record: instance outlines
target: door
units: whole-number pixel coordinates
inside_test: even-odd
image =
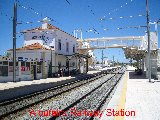
[[[36,65],[31,65],[31,71],[32,79],[36,80],[37,79],[36,76]]]
[[[66,63],[66,68],[68,72],[68,74],[67,72],[68,76],[70,75],[69,71],[70,73],[69,64],[69,60],[67,60]]]

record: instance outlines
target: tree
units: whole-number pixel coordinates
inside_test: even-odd
[[[12,54],[7,52],[6,57],[10,57],[11,55]]]
[[[99,61],[97,61],[96,64],[99,64]]]

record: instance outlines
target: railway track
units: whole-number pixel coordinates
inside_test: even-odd
[[[37,104],[46,100],[52,97],[59,95],[64,92],[68,92],[68,91],[80,86],[86,84],[95,80],[103,76],[105,74],[98,74],[98,76],[93,75],[85,76],[81,76],[81,78],[79,78],[73,82],[65,84],[60,85],[53,88],[48,89],[43,91],[38,92],[28,95],[15,99],[6,101],[0,103],[0,118],[7,116],[15,112],[21,111],[22,110],[26,108],[35,105],[33,104]],[[82,77],[83,79],[83,80],[81,79]]]
[[[98,86],[94,89],[84,96],[83,96],[78,100],[69,106],[62,110],[64,112],[59,113],[58,115],[51,118],[49,119],[51,120],[53,120],[72,119],[80,120],[84,119],[91,120],[95,117],[94,116],[102,117],[101,116],[102,113],[99,111],[101,107],[114,88],[115,87],[122,76],[122,74],[119,74],[115,75],[111,78],[106,81],[102,84]]]
[[[109,75],[107,76],[104,72],[95,77],[95,75],[89,76],[89,77],[82,80],[79,80],[79,79],[74,82],[69,83],[59,86],[57,86],[53,88],[43,91],[39,92],[29,95],[13,100],[0,103],[0,118],[3,119],[17,119],[17,115],[18,116],[23,116],[25,112],[27,112],[32,108],[36,106],[36,107],[40,105],[41,107],[42,105],[41,103],[45,102],[49,100],[53,101],[59,98],[56,97],[59,96],[66,96],[63,94],[67,94],[73,92],[78,89],[82,88],[84,86],[88,86],[89,84],[93,87],[92,89],[92,90],[99,89],[96,87],[99,86],[101,86],[108,81],[104,80],[100,81],[102,82],[97,81],[105,76],[105,79],[109,80],[109,78],[111,78],[116,75],[114,74]],[[80,98],[77,97],[77,99],[75,97],[72,102],[68,103],[70,102],[67,103],[70,104],[70,105],[76,103],[76,101],[82,99],[82,97]],[[58,108],[60,109],[67,110],[65,106],[64,108]],[[97,86],[96,85],[94,88],[92,84],[97,84]],[[86,96],[85,93],[80,93],[84,96]],[[23,117],[18,117],[19,118],[25,118]],[[86,95],[90,94],[91,90],[88,94]],[[43,117],[42,115],[40,118]],[[50,119],[54,119],[54,116],[53,118]],[[26,119],[27,117],[25,115]],[[50,116],[47,117],[50,118]],[[42,106],[41,108],[43,108]],[[84,79],[84,76],[83,77]]]

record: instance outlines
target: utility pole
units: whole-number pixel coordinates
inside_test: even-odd
[[[13,23],[13,82],[16,82],[16,32],[17,18],[17,4],[18,3],[14,2],[14,10]]]
[[[103,50],[102,48],[102,69],[103,67],[104,57]]]
[[[113,68],[114,66],[114,55],[113,57]]]
[[[53,57],[52,53],[53,55],[52,51],[52,47],[50,48],[51,50],[51,61],[50,66],[51,66],[50,70],[51,74],[50,77],[52,77],[52,65],[53,67],[52,62],[52,57]]]
[[[146,15],[147,19],[147,27],[148,41],[148,74],[149,82],[151,82],[151,63],[150,59],[151,55],[150,44],[150,22],[149,13],[149,9],[148,0],[146,0],[146,11],[147,17]]]

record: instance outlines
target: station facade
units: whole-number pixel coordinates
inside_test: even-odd
[[[61,71],[62,71],[68,75],[72,72],[85,73],[88,71],[88,61],[89,55],[87,54],[80,54],[78,48],[79,45],[77,41],[78,38],[77,38],[54,26],[48,23],[48,19],[46,17],[43,21],[42,26],[32,29],[23,31],[24,35],[24,47],[18,48],[16,50],[16,80],[30,80],[37,79],[46,78],[49,76],[57,76],[60,70]],[[0,80],[6,81],[12,81],[13,79],[13,62],[12,58],[13,54],[13,50],[12,49],[8,50],[8,57],[0,56]]]

